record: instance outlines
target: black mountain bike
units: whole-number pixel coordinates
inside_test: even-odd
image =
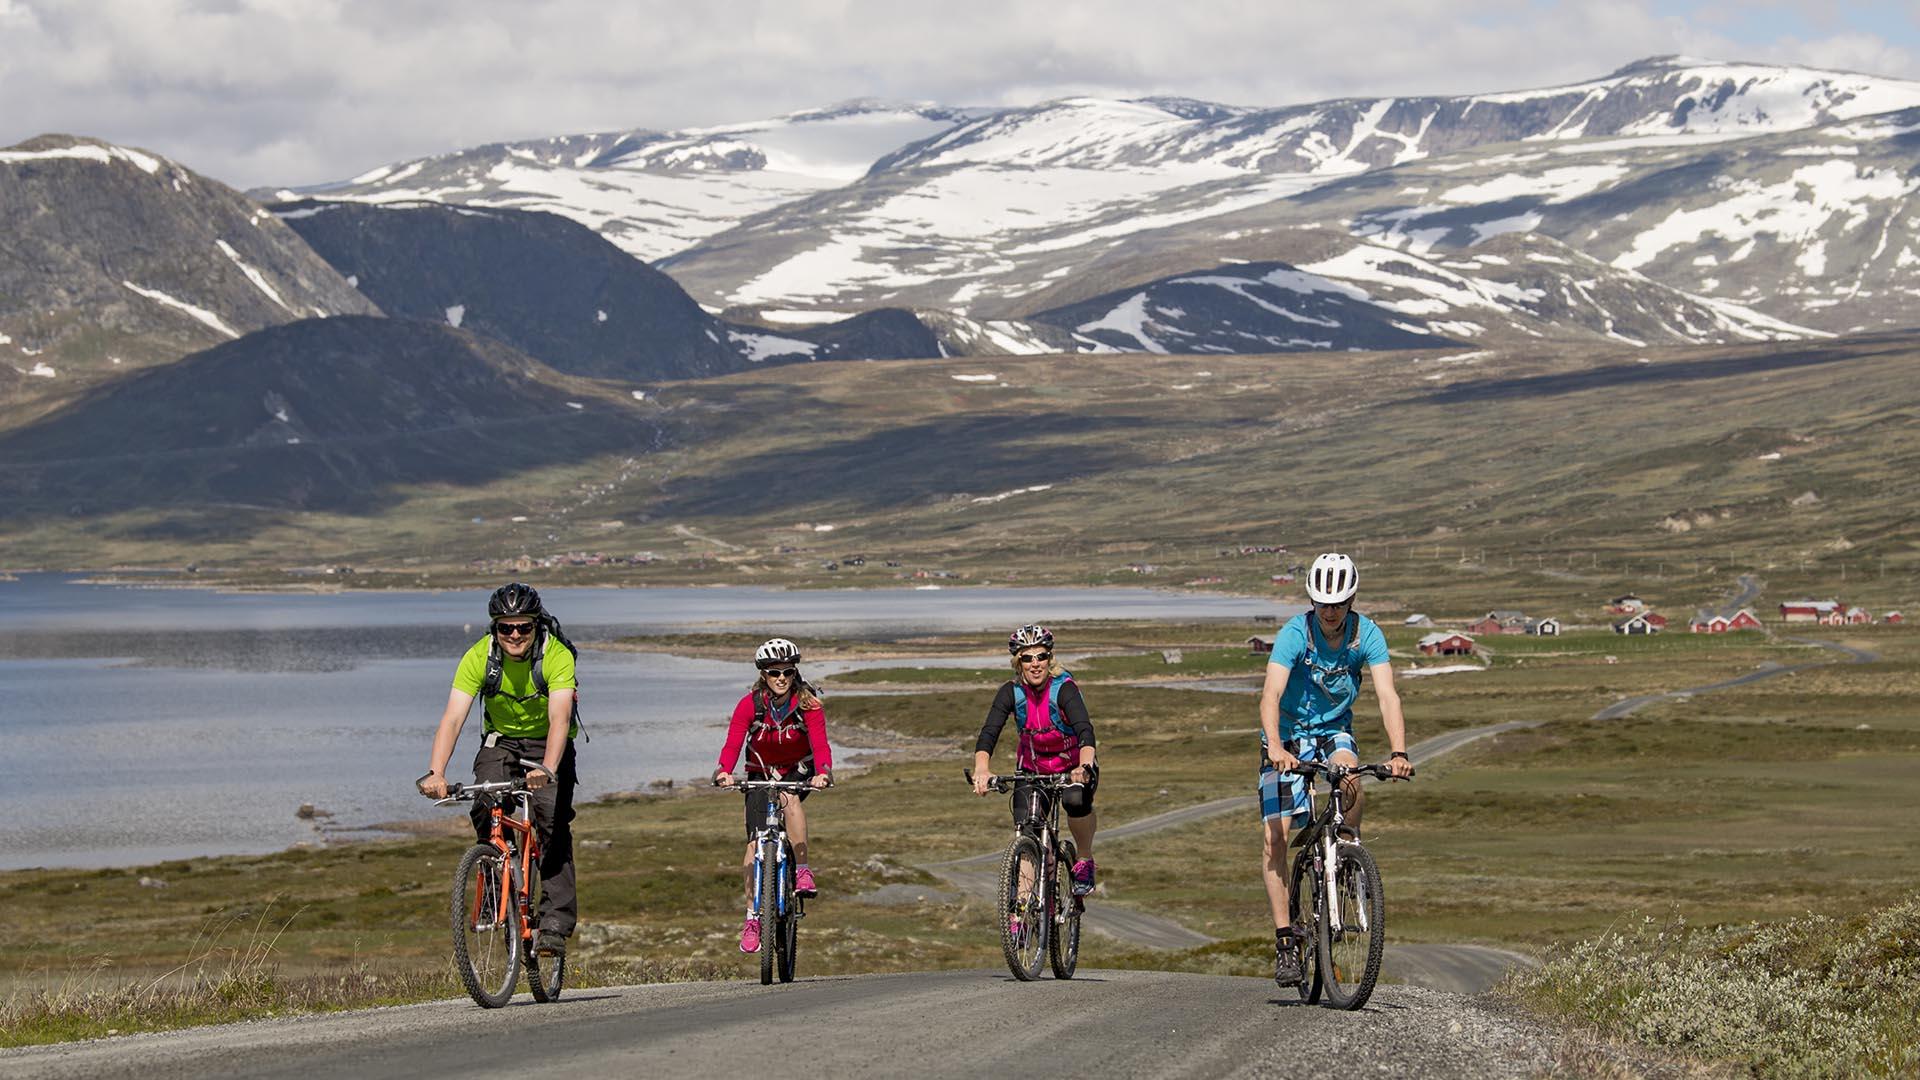
[[[1310,804],[1314,801],[1313,777],[1326,778],[1332,790],[1296,841],[1300,848],[1290,870],[1289,912],[1300,957],[1300,997],[1313,1004],[1323,996],[1330,1007],[1355,1011],[1364,1006],[1376,985],[1384,951],[1384,901],[1380,875],[1374,859],[1351,829],[1345,828],[1341,799],[1336,796],[1342,782],[1349,776],[1371,776],[1384,780],[1397,779],[1384,764],[1352,766],[1302,761],[1292,771],[1304,775]]]
[[[797,924],[804,915],[804,900],[795,889],[796,859],[786,831],[779,793],[815,790],[807,780],[743,780],[731,785],[748,792],[758,789],[768,792],[766,816],[757,837],[753,864],[755,912],[761,923],[760,973],[763,985],[773,983],[776,973],[781,983],[790,983],[795,976],[797,956]]]
[[[1030,784],[1027,818],[1009,844],[1000,875],[997,907],[1004,956],[1013,975],[1021,981],[1038,980],[1045,959],[1057,979],[1071,979],[1077,966],[1084,898],[1072,894],[1070,870],[1077,858],[1073,841],[1058,828],[1062,790],[1073,785],[1066,774],[1016,772],[1012,777],[990,776],[988,786],[1004,794],[1019,784]],[[964,770],[969,784],[973,783],[971,770]]]

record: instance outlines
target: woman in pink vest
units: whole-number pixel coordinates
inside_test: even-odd
[[[1015,678],[999,688],[977,741],[973,773],[976,795],[987,795],[991,755],[1009,715],[1016,717],[1018,740],[1016,765],[1019,770],[1051,774],[1070,773],[1072,785],[1064,790],[1061,801],[1079,858],[1071,869],[1074,895],[1085,896],[1096,886],[1093,845],[1097,822],[1093,802],[1098,780],[1094,732],[1083,697],[1073,679],[1053,657],[1054,635],[1042,625],[1028,624],[1013,631],[1008,642]],[[1022,825],[1029,805],[1030,784],[1019,784],[1011,797],[1016,829]]]
[[[830,786],[832,773],[831,750],[827,740],[823,706],[814,689],[802,679],[796,667],[802,655],[798,646],[785,638],[773,638],[758,648],[755,659],[759,675],[749,692],[736,704],[712,780],[719,786],[732,786],[732,768],[744,748],[746,752],[746,773],[750,779],[806,780],[815,790]],[[751,953],[760,949],[761,925],[754,913],[753,865],[756,835],[766,816],[767,790],[752,790],[746,800],[747,841],[743,866],[748,909],[740,940],[740,951]],[[810,866],[806,816],[802,804],[809,791],[778,794],[796,863],[795,892],[807,898],[816,895],[816,885]]]

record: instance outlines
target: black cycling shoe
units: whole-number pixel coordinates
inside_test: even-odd
[[[1299,950],[1290,939],[1285,945],[1276,943],[1276,954],[1275,981],[1279,986],[1288,987],[1299,985],[1303,979],[1300,962]]]
[[[564,957],[566,950],[566,938],[554,932],[542,930],[538,935],[535,955],[542,956]]]

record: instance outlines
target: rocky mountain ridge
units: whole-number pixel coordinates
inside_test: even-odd
[[[378,314],[378,309],[277,219],[233,190],[153,153],[83,138],[46,135],[0,151],[0,235],[5,235],[7,258],[0,260],[0,360],[19,375],[14,406],[28,409],[21,396],[51,398],[262,329],[301,319],[342,314]]]

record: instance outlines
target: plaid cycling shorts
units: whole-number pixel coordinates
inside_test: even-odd
[[[1305,776],[1294,773],[1280,774],[1267,759],[1263,742],[1258,785],[1263,822],[1287,816],[1291,828],[1305,827],[1309,819],[1311,808]],[[1340,731],[1330,735],[1300,737],[1282,742],[1284,747],[1302,761],[1328,762],[1333,753],[1343,750],[1357,757],[1357,745],[1351,731]]]

